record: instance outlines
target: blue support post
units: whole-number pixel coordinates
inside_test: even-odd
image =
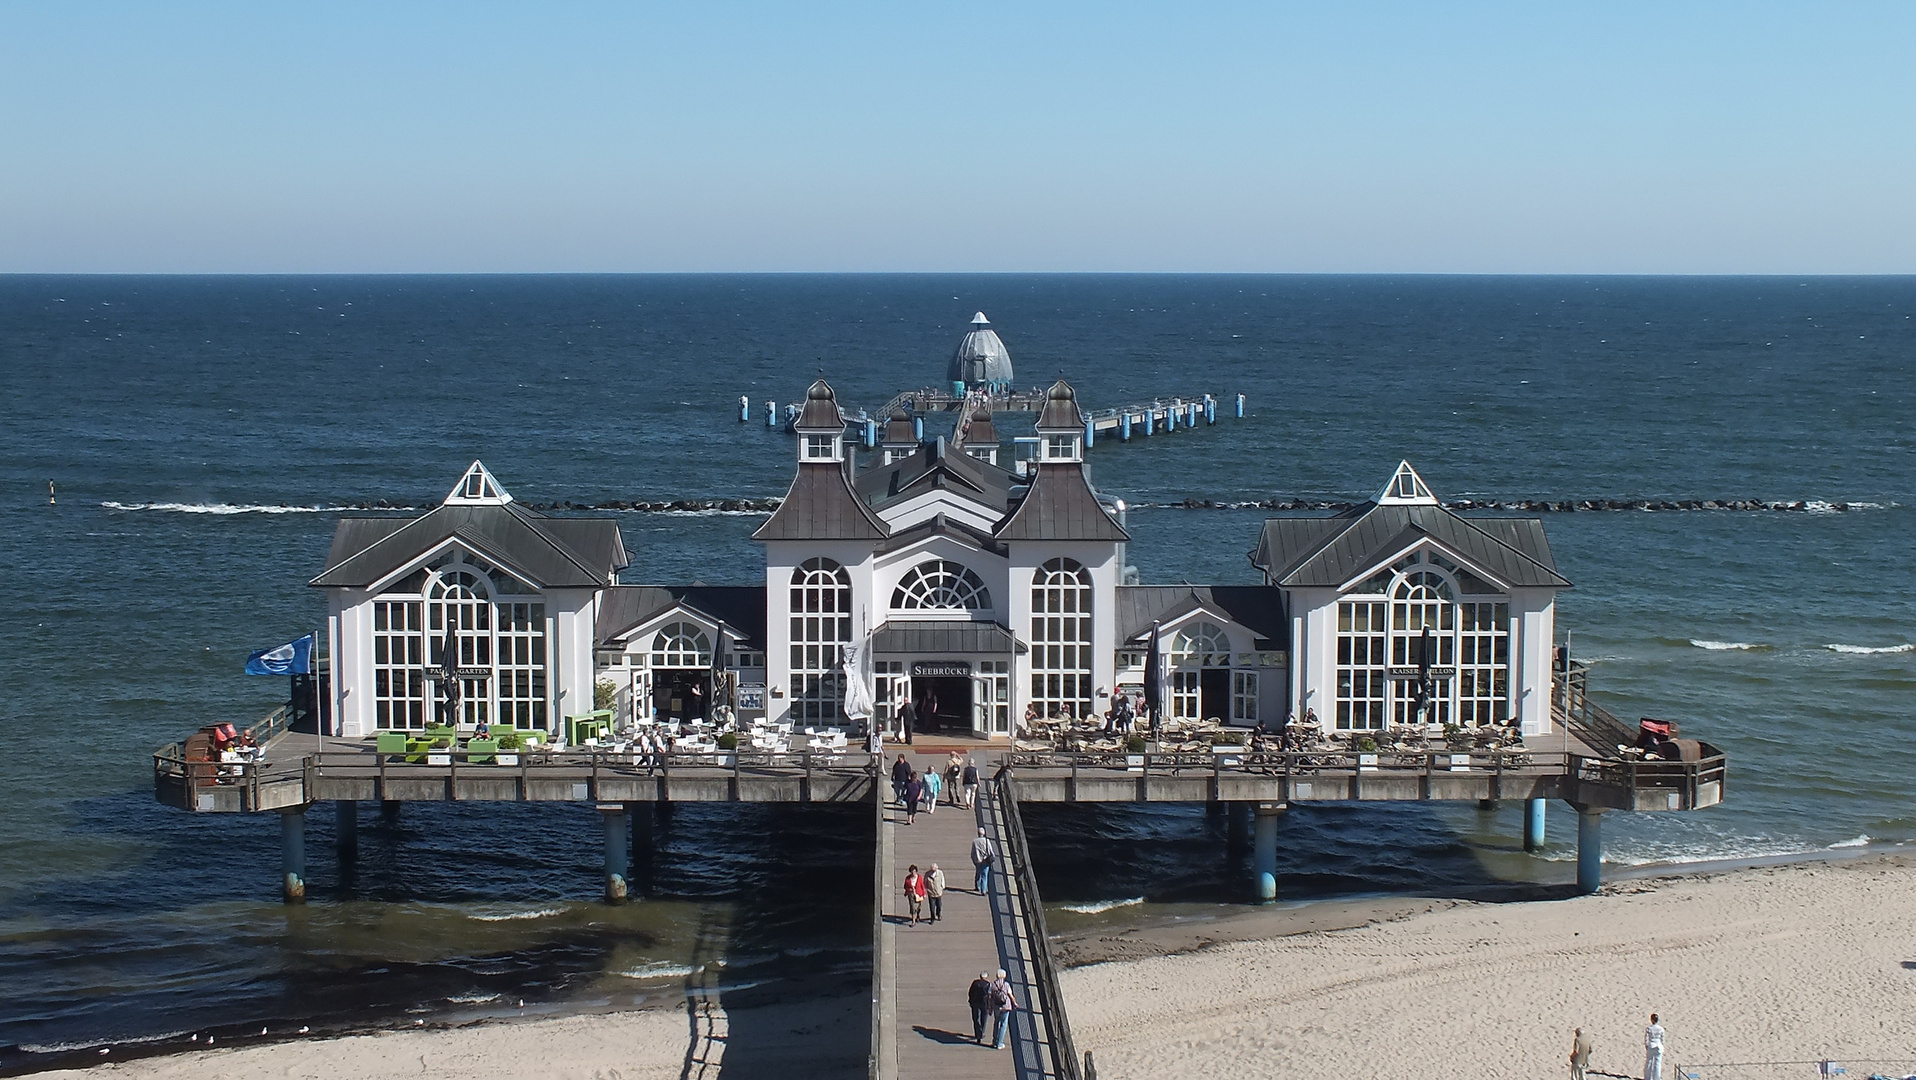
[[[1578,892],[1591,895],[1600,889],[1602,864],[1601,816],[1604,811],[1600,808],[1579,806],[1577,881]]]
[[[1273,902],[1276,898],[1276,848],[1278,819],[1284,808],[1280,805],[1259,805],[1255,811],[1254,842],[1254,883],[1259,903]]]
[[[1155,428],[1156,408],[1154,405],[1146,409],[1143,420],[1144,426],[1144,434],[1147,436],[1153,436]]]
[[[1084,443],[1086,450],[1090,449],[1093,445],[1095,437],[1095,423],[1093,419],[1087,417],[1084,424]]]
[[[913,424],[914,438],[917,441],[922,442],[924,438],[924,422],[922,416],[914,416],[912,420]]]
[[[281,819],[283,898],[287,904],[304,904],[306,897],[306,885],[304,875],[305,852],[304,838],[305,812],[306,806],[302,805],[280,811]]]
[[[1540,798],[1527,799],[1523,838],[1524,848],[1527,852],[1538,852],[1544,848],[1546,840],[1546,824],[1547,800]]]
[[[874,448],[877,443],[877,430],[875,420],[868,418],[863,424],[863,445],[868,449]]]
[[[776,428],[777,424],[777,404],[775,400],[768,399],[765,403],[765,414],[766,426],[769,428]]]
[[[604,862],[605,898],[608,903],[623,902],[629,896],[628,873],[629,868],[628,847],[628,834],[630,826],[626,809],[623,804],[603,804],[598,807],[604,827]]]
[[[357,853],[358,802],[349,800],[339,800],[334,802],[336,817],[335,844],[337,857],[343,861],[351,861]]]
[[[1207,425],[1214,425],[1216,421],[1216,401],[1214,397],[1207,394],[1204,403],[1204,412],[1205,420]]]
[[[1189,417],[1188,426],[1194,428],[1197,424],[1200,413],[1200,403],[1194,402],[1189,405]]]
[[[1130,413],[1124,413],[1120,419],[1120,438],[1121,442],[1126,442],[1130,441],[1131,435],[1131,426],[1132,422]]]
[[[1245,408],[1246,396],[1241,393],[1236,395],[1235,410],[1235,418],[1242,419],[1245,413]]]
[[[750,401],[749,396],[741,395],[739,402],[739,423],[748,422],[750,418]]]
[[[1167,432],[1175,431],[1177,424],[1179,407],[1175,404],[1166,408],[1165,417],[1165,428]]]

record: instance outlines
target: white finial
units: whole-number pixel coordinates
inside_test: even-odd
[[[503,489],[480,461],[475,460],[443,502],[449,505],[503,505],[512,501],[512,497]]]
[[[974,326],[988,325],[989,321],[983,312],[979,310],[971,321]]]
[[[1392,478],[1374,500],[1381,505],[1438,505],[1439,501],[1412,466],[1406,461],[1401,461]]]

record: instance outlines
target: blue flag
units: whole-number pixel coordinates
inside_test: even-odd
[[[287,675],[312,673],[312,656],[317,636],[311,634],[275,648],[254,651],[250,654],[245,666],[245,673],[249,675]]]

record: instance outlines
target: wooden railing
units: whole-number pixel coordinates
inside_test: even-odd
[[[1063,999],[1058,968],[1052,951],[1041,897],[1033,871],[1011,768],[1000,769],[995,778],[995,793],[1006,824],[1003,840],[1007,865],[1015,876],[1023,902],[1025,938],[1029,941],[1037,995],[1055,1076],[1062,1080],[1084,1080]]]

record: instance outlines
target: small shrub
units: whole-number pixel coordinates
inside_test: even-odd
[[[1246,739],[1246,733],[1239,731],[1228,731],[1213,734],[1210,743],[1214,746],[1244,746]]]
[[[496,740],[499,750],[508,752],[520,750],[524,744],[524,737],[518,732],[513,730],[501,731],[497,736]]]
[[[716,747],[722,751],[732,751],[736,749],[738,744],[738,735],[733,732],[725,732],[716,737]]]
[[[451,738],[435,738],[430,743],[430,748],[435,750],[448,749],[452,744]]]
[[[1128,754],[1142,754],[1146,752],[1149,743],[1143,736],[1133,735],[1126,740],[1125,749]]]
[[[1373,753],[1377,751],[1378,745],[1375,739],[1369,736],[1366,736],[1359,739],[1356,744],[1356,750],[1361,753]]]
[[[616,684],[611,679],[598,679],[594,685],[594,710],[602,710],[614,708],[616,702],[617,690]]]

